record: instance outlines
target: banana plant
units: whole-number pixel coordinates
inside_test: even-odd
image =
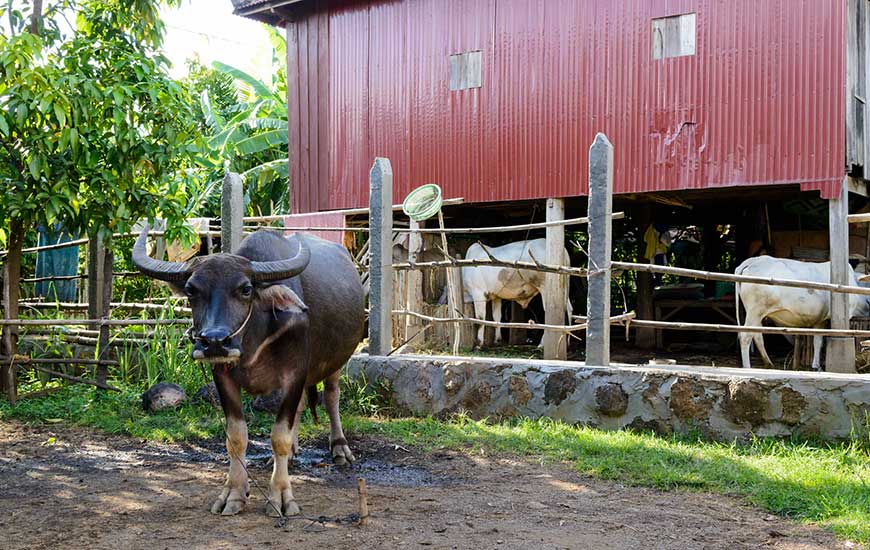
[[[229,169],[239,173],[244,180],[246,205],[249,212],[256,215],[289,213],[290,204],[287,180],[289,171],[287,154],[288,134],[286,92],[286,69],[279,64],[276,68],[276,73],[284,72],[273,79],[271,87],[241,69],[216,61],[212,68],[234,78],[240,98],[239,102],[232,110],[232,115],[225,117],[213,106],[207,89],[200,94],[200,105],[210,132],[207,141],[209,150],[207,167],[220,172],[228,164]]]

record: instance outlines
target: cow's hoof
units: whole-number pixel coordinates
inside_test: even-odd
[[[227,516],[236,515],[244,508],[248,491],[246,486],[243,497],[241,491],[225,487],[219,496],[214,502],[211,508],[211,513]]]
[[[267,516],[272,517],[278,517],[282,516],[286,517],[300,515],[300,509],[293,497],[291,489],[283,490],[280,496],[273,494],[266,506],[265,511]]]
[[[334,464],[339,466],[343,466],[354,462],[355,458],[350,449],[347,442],[343,437],[333,442],[331,446],[331,452]]]

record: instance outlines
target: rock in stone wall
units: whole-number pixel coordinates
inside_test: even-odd
[[[870,427],[870,376],[802,372],[694,367],[643,367],[635,366],[589,367],[579,363],[483,358],[460,358],[408,355],[387,357],[353,356],[347,367],[352,378],[364,373],[366,381],[388,380],[398,408],[417,415],[443,415],[462,411],[475,418],[546,417],[608,429],[634,428],[655,430],[664,433],[698,431],[713,439],[730,440],[754,434],[761,436],[785,436],[793,434],[841,440],[856,434],[867,434]]]

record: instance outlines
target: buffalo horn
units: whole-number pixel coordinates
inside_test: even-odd
[[[154,259],[148,256],[146,250],[146,241],[150,227],[147,223],[138,237],[133,249],[132,256],[133,261],[142,273],[147,276],[156,279],[168,282],[179,282],[185,280],[189,275],[189,271],[187,265],[183,263],[165,261]]]
[[[295,256],[289,259],[265,262],[251,261],[251,268],[253,272],[252,279],[256,282],[270,282],[290,278],[295,276],[302,272],[307,266],[310,260],[310,249],[303,243],[299,241],[299,248]]]

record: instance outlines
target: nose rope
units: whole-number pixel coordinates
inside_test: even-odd
[[[230,335],[225,338],[230,339],[235,337],[243,331],[250,320],[252,316],[253,307],[254,301],[253,303],[253,299],[250,303],[248,312],[246,318],[238,329]]]

